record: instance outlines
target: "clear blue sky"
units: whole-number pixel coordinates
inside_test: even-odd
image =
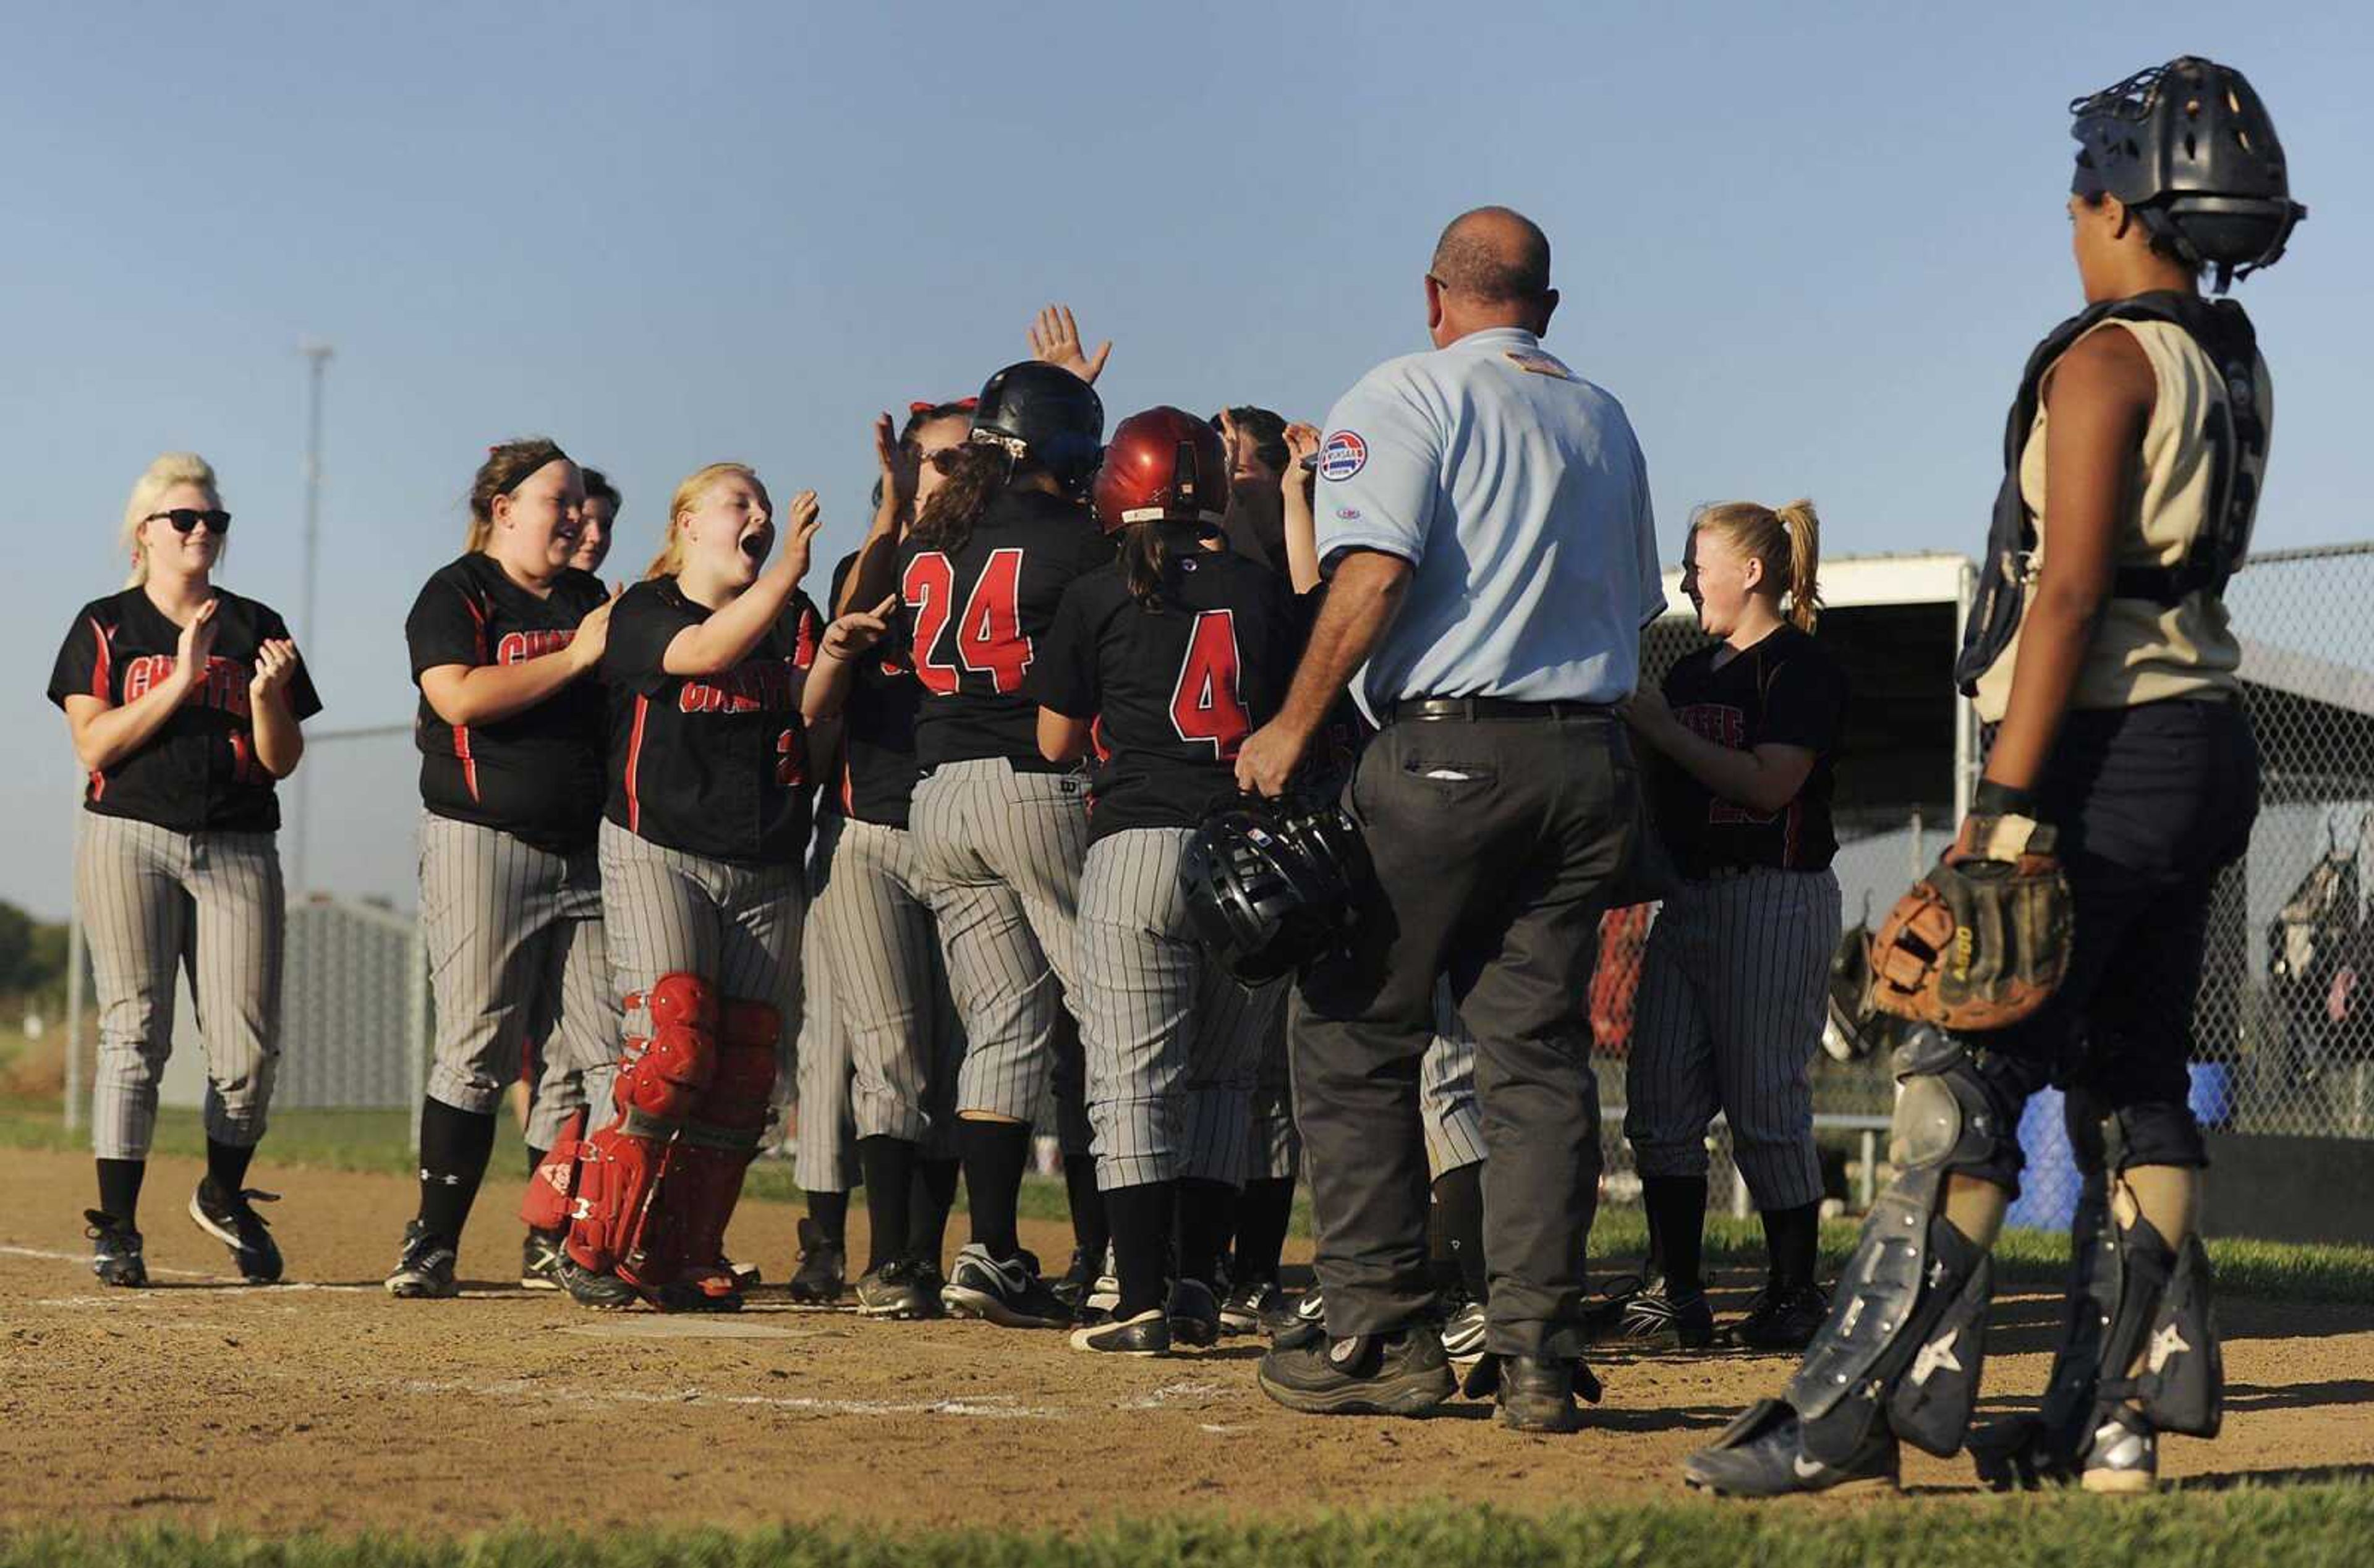
[[[297,615],[305,333],[332,340],[322,625],[297,628],[335,726],[402,722],[411,714],[400,623],[419,581],[458,550],[467,478],[490,440],[542,431],[617,476],[629,497],[616,567],[646,559],[674,481],[706,460],[752,460],[782,495],[813,485],[840,548],[863,527],[873,413],[968,390],[1014,357],[1033,308],[1060,298],[1118,345],[1103,387],[1109,410],[1255,400],[1310,418],[1373,361],[1424,345],[1417,282],[1440,224],[1481,201],[1517,205],[1549,230],[1565,299],[1552,345],[1627,403],[1647,448],[1668,555],[1698,500],[1815,496],[1834,553],[1977,545],[1997,476],[2000,417],[2026,348],[2076,303],[2063,216],[2066,99],[2187,50],[2240,64],[2270,101],[2312,216],[2283,266],[2244,287],[2276,369],[2281,411],[2261,542],[2286,545],[2365,535],[2361,414],[2374,325],[2367,302],[2368,6],[2074,6],[1408,5],[1350,6],[41,6],[13,15],[0,71],[6,228],[0,274],[0,451],[6,471],[8,767],[0,770],[0,895],[58,917],[69,903],[74,770],[62,723],[40,695],[72,610],[122,580],[111,539],[130,480],[158,450],[194,447],[216,461],[239,521],[223,581]],[[316,882],[408,899],[413,759],[402,741],[313,755]]]

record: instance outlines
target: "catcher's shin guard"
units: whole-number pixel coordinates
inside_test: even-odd
[[[716,1070],[716,1000],[707,981],[681,972],[664,976],[649,992],[627,998],[628,1006],[647,1005],[654,1026],[652,1036],[627,1039],[612,1095],[617,1117],[582,1141],[566,1249],[576,1264],[598,1273],[613,1272],[647,1290],[670,1281],[675,1263],[651,1227],[657,1199],[669,1176],[680,1131],[711,1084]]]
[[[2211,1308],[2212,1269],[2197,1234],[2172,1248],[2122,1192],[2114,1199],[2111,1234],[2116,1248],[2117,1304],[2103,1337],[2097,1397],[2099,1408],[2131,1402],[2156,1432],[2212,1438],[2221,1426],[2223,1401],[2222,1357]]]
[[[577,1186],[578,1158],[583,1143],[586,1115],[582,1110],[570,1117],[533,1173],[521,1205],[521,1218],[530,1228],[541,1231],[564,1231],[570,1224]]]
[[[2109,1178],[2097,1152],[2086,1166],[2071,1225],[2072,1264],[2061,1338],[2039,1410],[1997,1422],[1970,1439],[1980,1480],[1997,1490],[2035,1488],[2041,1482],[2074,1480],[2079,1457],[2089,1436],[2106,1333],[2117,1311],[2118,1267],[2110,1214]]]
[[[1957,1170],[1986,1168],[2012,1133],[1965,1047],[1933,1029],[1917,1029],[1895,1055],[1900,1090],[1889,1153],[1898,1174],[1875,1203],[1834,1294],[1831,1310],[1783,1397],[1801,1420],[1804,1452],[1835,1464],[1865,1448],[1875,1422],[1884,1419],[1896,1436],[1942,1457],[1958,1450],[1967,1429],[1982,1365],[1992,1274],[1982,1247],[1962,1235],[1941,1213],[1946,1176]]]
[[[739,1285],[722,1266],[724,1233],[742,1191],[746,1167],[757,1155],[770,1117],[782,1016],[771,1004],[729,998],[723,1008],[717,1070],[680,1136],[664,1206],[675,1245],[680,1248],[683,1279],[708,1298],[738,1297]]]

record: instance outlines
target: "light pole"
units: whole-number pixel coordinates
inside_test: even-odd
[[[325,370],[334,352],[330,343],[308,337],[300,341],[299,349],[309,364],[308,432],[303,471],[304,489],[303,570],[300,637],[318,650],[317,606],[323,414]],[[300,899],[311,889],[309,860],[311,770],[305,770],[297,779],[292,885]]]

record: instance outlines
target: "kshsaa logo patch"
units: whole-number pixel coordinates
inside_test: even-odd
[[[1322,451],[1319,470],[1322,477],[1332,482],[1349,480],[1365,467],[1369,453],[1365,440],[1355,432],[1346,428],[1329,435]]]

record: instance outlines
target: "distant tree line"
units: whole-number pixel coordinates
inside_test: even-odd
[[[67,962],[67,928],[65,923],[41,921],[15,904],[0,899],[0,998],[62,999],[65,984]]]

